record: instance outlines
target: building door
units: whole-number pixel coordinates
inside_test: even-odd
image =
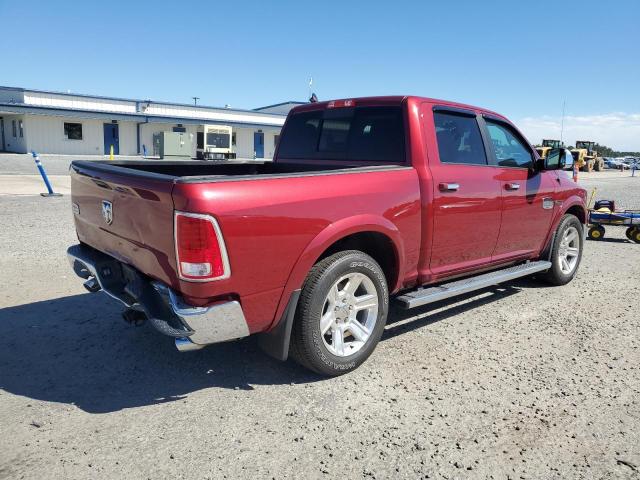
[[[104,152],[106,155],[110,154],[111,148],[113,145],[113,151],[114,155],[119,155],[119,128],[118,124],[110,123],[104,123]]]
[[[1,116],[0,118],[0,129],[1,143],[1,147],[0,151],[5,151],[6,148],[5,143],[4,121],[4,120]]]
[[[264,133],[260,131],[254,133],[254,154],[255,158],[264,158]]]

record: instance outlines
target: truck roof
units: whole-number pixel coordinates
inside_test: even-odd
[[[462,103],[432,98],[426,97],[407,95],[404,96],[397,95],[393,96],[378,96],[360,97],[344,98],[312,103],[308,103],[295,107],[290,111],[293,113],[303,111],[309,111],[321,109],[325,109],[332,102],[339,102],[352,101],[357,105],[399,105],[407,100],[411,100],[419,102],[426,102],[444,106],[471,110],[486,114],[492,115],[507,120],[504,116],[487,109]]]

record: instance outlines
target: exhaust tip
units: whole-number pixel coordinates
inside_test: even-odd
[[[205,345],[193,343],[189,338],[184,337],[180,337],[175,339],[175,345],[179,352],[183,352],[199,350],[205,347]]]
[[[90,277],[88,280],[83,283],[83,285],[88,292],[94,293],[100,290],[101,288],[99,283],[96,279],[95,277]]]

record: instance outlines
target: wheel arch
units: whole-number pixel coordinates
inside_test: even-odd
[[[541,253],[540,257],[543,258],[547,257],[550,253],[555,235],[557,229],[561,220],[566,214],[570,214],[578,218],[584,228],[586,227],[587,219],[586,211],[583,200],[579,197],[575,197],[566,202],[562,209],[559,210],[552,224],[544,244],[545,245]]]
[[[571,214],[577,217],[583,225],[586,224],[587,219],[586,218],[586,211],[583,205],[576,203],[568,207],[560,216],[560,218],[565,214]]]
[[[349,249],[361,250],[374,258],[381,266],[385,274],[390,292],[398,290],[402,281],[401,269],[405,262],[404,245],[401,235],[397,227],[389,220],[381,216],[365,214],[343,219],[328,226],[317,235],[307,246],[298,259],[291,272],[283,291],[271,328],[279,321],[286,307],[292,292],[301,288],[308,273],[316,262],[338,251]]]

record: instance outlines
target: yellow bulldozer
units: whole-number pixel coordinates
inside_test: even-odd
[[[561,148],[565,145],[559,140],[543,139],[541,145],[535,147],[539,155],[543,159],[545,159],[548,153],[552,149],[557,148]]]
[[[604,159],[598,156],[598,153],[594,150],[595,142],[589,141],[576,141],[575,148],[571,149],[572,156],[574,157],[574,162],[581,171],[588,172],[595,170],[596,171],[600,171],[604,170]]]

